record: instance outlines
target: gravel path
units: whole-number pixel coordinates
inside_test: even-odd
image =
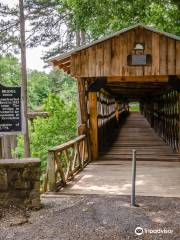
[[[55,240],[123,240],[130,239],[134,240],[139,239],[161,239],[166,240],[180,239],[180,199],[172,198],[144,197],[138,197],[137,200],[139,207],[134,208],[129,206],[130,197],[124,196],[99,196],[95,195],[77,196],[67,196],[66,195],[56,198],[42,198],[43,207],[41,210],[29,212],[25,210],[20,210],[16,208],[0,209],[0,240],[12,239],[15,240],[38,240],[42,239]],[[146,233],[147,230],[157,230],[161,231],[165,229],[173,231],[170,233]],[[141,236],[137,236],[134,231],[137,226],[142,227],[144,232]]]

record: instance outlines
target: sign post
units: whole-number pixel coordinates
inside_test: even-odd
[[[21,87],[5,87],[7,86],[0,85],[0,134],[3,135],[14,135],[12,134],[22,133],[23,129],[22,122],[22,117],[21,98]]]

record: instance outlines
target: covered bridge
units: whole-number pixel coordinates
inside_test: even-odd
[[[130,151],[133,147],[139,149],[139,157],[142,153],[142,159],[153,160],[153,157],[160,161],[178,161],[178,151],[180,155],[179,132],[179,121],[180,103],[179,99],[180,83],[180,37],[142,25],[137,25],[129,28],[124,29],[109,36],[50,59],[50,63],[70,74],[77,80],[79,97],[81,121],[79,128],[79,135],[85,134],[87,138],[87,150],[91,160],[104,159],[115,160],[123,158],[124,160],[130,158]],[[129,103],[136,100],[140,105],[140,113],[129,113]],[[55,177],[51,171],[49,177],[52,187]],[[153,127],[158,137],[154,136]],[[78,157],[79,151],[79,147],[76,152]],[[51,152],[58,150],[55,147]],[[51,163],[49,168],[53,168]],[[63,151],[66,147],[60,149]]]

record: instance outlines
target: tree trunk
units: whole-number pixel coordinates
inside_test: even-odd
[[[86,38],[85,37],[85,32],[83,31],[81,31],[81,45],[84,45],[85,43]]]
[[[81,43],[80,31],[77,31],[76,34],[76,47],[79,47]]]
[[[25,158],[30,157],[30,144],[28,127],[27,108],[28,108],[27,103],[27,78],[26,59],[26,50],[25,31],[25,22],[24,11],[24,7],[23,0],[19,0],[20,18],[20,31],[21,41],[20,45],[21,49],[21,68],[22,86],[22,98],[23,104],[24,122],[24,156],[27,157]]]

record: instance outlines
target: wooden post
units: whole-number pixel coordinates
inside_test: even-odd
[[[82,116],[80,117],[81,121],[81,124],[86,124],[87,122],[87,106],[86,102],[85,87],[85,82],[83,78],[77,78],[78,86],[79,101],[80,113],[78,113]]]
[[[5,159],[10,159],[12,158],[11,149],[11,137],[13,136],[8,135],[4,135],[2,138],[2,158]]]
[[[85,80],[86,79],[78,77],[80,78],[77,78],[78,85],[78,89],[79,111],[80,117],[79,117],[81,120],[80,125],[78,127],[78,134],[81,135],[82,133],[82,128],[84,132],[83,134],[86,134],[87,138],[87,143],[88,157],[90,162],[91,160],[91,156],[90,141],[89,130],[87,125],[88,119],[87,103],[87,99],[85,85]]]
[[[56,185],[55,180],[55,159],[54,152],[49,152],[48,155],[48,177],[49,187],[49,191],[53,191],[57,190],[54,188],[56,188],[55,183]]]
[[[95,160],[98,158],[98,129],[97,112],[97,93],[95,92],[89,92],[89,102],[90,122],[90,141],[91,147],[92,159]]]
[[[2,146],[3,148],[2,143],[2,137],[0,137],[0,159],[4,158],[3,157],[2,152]]]
[[[119,104],[116,100],[115,102],[115,111],[116,109],[115,113],[117,122],[119,122]]]
[[[178,153],[180,158],[180,92],[178,95],[178,111],[179,119],[179,123],[178,126],[179,124],[179,128],[178,141]]]

